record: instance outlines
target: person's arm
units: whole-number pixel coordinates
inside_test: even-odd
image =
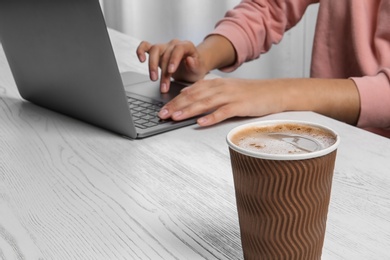
[[[282,94],[285,104],[283,111],[297,110],[306,111],[313,111],[352,125],[356,125],[360,114],[360,99],[358,90],[353,80],[349,79],[318,79],[311,78],[307,79],[294,79],[277,81],[276,84],[279,84],[286,91]]]
[[[236,59],[236,53],[234,48],[231,42],[225,37],[220,35],[215,34],[211,35],[204,39],[204,41],[197,46],[198,54],[203,57],[204,62],[206,70],[209,71],[216,69],[218,69],[229,66],[235,63]]]
[[[209,114],[198,119],[198,124],[202,126],[207,126],[215,124],[229,118],[237,116],[249,116],[254,117],[286,111],[313,111],[336,119],[350,124],[355,125],[358,119],[360,110],[360,100],[358,91],[353,81],[349,79],[283,79],[261,80],[228,79],[222,78],[210,80],[202,80],[183,90],[181,94],[173,100],[164,106],[159,115],[162,119],[171,118],[174,120],[181,120],[205,113]]]
[[[219,21],[214,29],[210,34],[217,34],[227,38],[233,45],[237,54],[234,65],[219,67],[225,72],[230,72],[236,69],[245,62],[259,58],[263,54],[269,51],[274,44],[278,44],[283,38],[285,32],[295,26],[302,18],[308,6],[314,3],[318,3],[320,0],[279,0],[275,1],[253,0],[248,1],[244,0],[232,9],[227,11],[224,18]]]

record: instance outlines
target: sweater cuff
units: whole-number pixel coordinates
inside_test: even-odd
[[[360,96],[360,114],[358,122],[358,126],[362,128],[373,127],[385,128],[385,129],[390,127],[390,90],[389,75],[390,71],[383,71],[375,76],[355,77],[351,78],[357,86]]]
[[[236,54],[236,62],[229,66],[218,69],[224,72],[231,72],[235,70],[239,67],[245,62],[247,61],[247,57],[253,56],[252,46],[248,45],[250,41],[249,39],[243,40],[241,39],[249,37],[244,33],[244,31],[239,29],[239,27],[229,25],[230,21],[225,21],[222,23],[218,24],[214,31],[205,37],[213,35],[220,35],[224,37],[229,40],[232,44],[235,50]]]

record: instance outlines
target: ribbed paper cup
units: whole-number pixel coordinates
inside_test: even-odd
[[[265,121],[248,124],[237,127],[230,131],[227,137],[229,147],[234,183],[244,259],[292,259],[307,260],[321,259],[329,203],[337,148],[340,141],[339,137],[334,131],[321,125],[298,121],[281,121]],[[334,137],[334,142],[328,147],[305,153],[298,153],[274,154],[267,152],[255,151],[240,147],[232,141],[239,132],[265,127],[271,128],[292,125],[321,132]],[[278,135],[283,134],[282,130],[277,130]],[[289,142],[294,138],[284,138]]]

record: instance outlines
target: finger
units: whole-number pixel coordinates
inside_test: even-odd
[[[205,116],[200,117],[197,121],[198,125],[203,126],[201,127],[210,126],[216,124],[225,120],[232,117],[236,116],[236,113],[234,113],[235,110],[230,105],[226,105],[219,108],[213,112]]]
[[[150,43],[146,41],[142,41],[137,48],[136,52],[138,57],[141,62],[145,62],[146,60],[146,53],[149,53],[149,66],[148,64],[149,70],[149,75],[151,80],[154,81],[158,80],[158,65],[160,56],[160,52],[162,48],[161,45],[153,45]]]
[[[198,65],[197,59],[193,57],[189,56],[190,57],[186,57],[185,61],[186,67],[187,67],[189,71],[194,72],[195,72],[196,68]]]
[[[191,57],[196,55],[196,50],[194,46],[191,42],[185,41],[183,42],[177,42],[172,49],[169,56],[169,60],[167,61],[168,67],[168,72],[172,74],[176,72],[177,69],[182,61],[186,62],[187,58]]]
[[[195,103],[190,105],[180,110],[178,110],[172,113],[171,118],[176,121],[180,121],[189,118],[209,113],[211,113],[198,119],[198,124],[203,126],[210,125],[217,123],[229,117],[235,116],[231,112],[227,111],[228,105],[223,102],[222,100],[218,100],[214,99],[215,104],[210,104],[208,99]]]
[[[182,73],[187,74],[187,71],[193,70],[195,66],[195,58],[197,54],[196,48],[191,42],[187,41],[172,40],[165,51],[160,63],[161,73],[161,86],[162,92],[168,91],[170,82],[172,77],[177,73],[181,73],[178,79],[184,75]],[[180,72],[179,69],[183,64],[183,67]]]
[[[208,84],[203,82],[202,86],[197,87],[193,86],[187,88],[183,90],[181,94],[169,103],[164,107],[164,113],[161,114],[166,117],[170,117],[174,120],[178,121],[195,116],[213,111],[218,108],[226,104],[229,98],[222,94],[218,92],[220,90],[206,87]]]
[[[171,80],[170,81],[170,76],[169,78],[165,77],[161,77],[160,84],[160,89],[161,93],[165,93],[169,92]]]
[[[166,93],[169,91],[171,80],[171,74],[167,73],[166,68],[167,70],[167,66],[165,64],[161,63],[160,66],[161,70],[160,79],[160,90],[162,93]]]
[[[161,57],[165,51],[166,45],[162,44],[160,45],[152,45],[149,50],[148,52],[149,54],[149,71],[150,77],[152,81],[157,81],[159,77],[158,75],[158,71],[159,65],[161,62]]]
[[[169,91],[170,84],[173,72],[174,73],[175,73],[180,63],[183,58],[183,56],[178,48],[179,45],[180,47],[180,41],[176,39],[174,39],[168,43],[167,47],[162,55],[160,59],[159,67],[161,68],[161,77],[160,75],[161,81],[160,87],[162,93],[165,93]]]
[[[180,94],[173,99],[169,102],[161,109],[159,113],[159,117],[163,119],[167,119],[171,117],[173,113],[179,111],[185,107],[188,103],[189,102],[186,94],[185,93],[191,88],[193,88],[193,86],[189,86],[182,89]]]
[[[136,53],[138,58],[141,63],[142,61],[142,63],[146,61],[146,51],[147,53],[150,49],[152,45],[148,42],[146,41],[142,41],[137,48]]]

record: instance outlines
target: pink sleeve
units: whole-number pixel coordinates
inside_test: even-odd
[[[302,17],[308,5],[314,2],[319,2],[314,0],[244,0],[232,10],[227,12],[225,18],[218,22],[215,29],[211,34],[218,34],[223,36],[230,40],[236,50],[237,58],[236,63],[232,66],[221,69],[225,71],[231,71],[237,68],[244,62],[258,58],[261,54],[269,50],[273,44],[279,43],[283,36],[284,32],[294,26]]]
[[[390,129],[390,68],[385,68],[380,71],[377,75],[373,76],[366,76],[358,78],[352,78],[357,86],[360,95],[361,109],[358,126],[362,128],[372,127],[386,129]]]

